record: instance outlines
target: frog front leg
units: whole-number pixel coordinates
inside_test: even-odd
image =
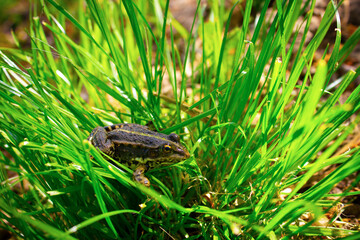
[[[139,183],[148,187],[150,186],[150,182],[149,180],[144,174],[148,167],[144,165],[139,165],[135,170],[133,174],[134,179]]]
[[[92,131],[88,139],[94,147],[98,148],[101,151],[108,155],[112,156],[112,153],[113,145],[112,141],[107,138],[108,136],[108,134],[105,128],[99,126],[92,130]]]

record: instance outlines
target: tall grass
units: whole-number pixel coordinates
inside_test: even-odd
[[[360,28],[341,46],[340,18],[336,18],[338,26],[332,52],[325,50],[323,59],[313,58],[328,31],[338,8],[330,1],[318,30],[309,43],[305,44],[316,1],[277,1],[270,7],[270,0],[265,1],[254,23],[252,6],[260,3],[247,0],[242,11],[243,21],[240,27],[230,28],[232,13],[240,4],[226,11],[223,4],[213,1],[210,5],[210,18],[204,19],[204,6],[198,3],[197,12],[190,31],[186,30],[172,17],[168,1],[79,1],[76,12],[70,13],[66,7],[52,0],[35,2],[30,11],[30,24],[31,50],[13,49],[2,49],[0,62],[1,190],[0,209],[1,225],[19,239],[147,239],[151,238],[170,239],[196,238],[243,239],[289,239],[300,234],[304,237],[317,236],[351,236],[356,231],[334,227],[335,215],[319,226],[319,221],[346,196],[360,194],[351,190],[360,181],[359,177],[355,178],[351,186],[338,195],[330,193],[334,186],[360,169],[360,153],[358,145],[345,152],[337,152],[354,130],[360,119],[356,114],[360,107],[360,86],[355,87],[343,103],[339,98],[359,74],[359,68],[343,75],[332,89],[329,84],[334,74],[360,39]],[[133,183],[131,170],[120,164],[110,164],[86,139],[93,127],[125,122],[144,124],[150,121],[163,133],[177,132],[191,153],[190,160],[168,167],[157,168],[146,173],[153,185],[149,188]],[[312,182],[311,178],[329,166],[336,166],[335,170],[307,189],[305,185]],[[301,36],[296,22],[300,15],[304,16],[304,32]],[[294,52],[295,40],[300,40],[298,51]],[[267,16],[267,8],[273,8],[273,16]],[[163,86],[171,86],[171,92],[164,92]],[[177,44],[182,40],[186,43],[182,46]],[[310,71],[316,65],[316,74]]]

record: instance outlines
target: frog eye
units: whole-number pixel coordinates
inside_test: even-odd
[[[165,153],[169,153],[172,149],[170,145],[166,144],[167,145],[164,145],[163,149]]]

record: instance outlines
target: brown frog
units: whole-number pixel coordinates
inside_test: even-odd
[[[187,159],[190,155],[186,148],[180,144],[180,139],[178,135],[174,133],[168,135],[150,130],[149,127],[137,124],[129,124],[125,123],[102,127],[95,127],[88,138],[92,145],[114,159],[134,170],[133,176],[136,181],[146,186],[150,186],[150,181],[144,176],[144,172],[149,169],[161,166],[173,164]]]

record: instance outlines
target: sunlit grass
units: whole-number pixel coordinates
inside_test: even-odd
[[[360,107],[360,86],[356,87],[343,103],[339,99],[359,73],[359,68],[345,74],[335,87],[329,87],[334,73],[360,39],[360,28],[340,49],[341,31],[337,30],[333,51],[323,53],[330,58],[313,59],[330,26],[336,7],[330,3],[322,19],[319,29],[308,44],[304,44],[309,28],[315,1],[303,6],[303,1],[275,1],[273,20],[265,14],[270,1],[266,1],[258,15],[253,29],[252,1],[246,1],[241,27],[229,28],[233,9],[225,10],[223,4],[210,4],[210,18],[204,19],[204,7],[198,3],[196,19],[189,32],[172,19],[167,2],[102,1],[89,0],[79,3],[77,11],[70,14],[68,9],[52,0],[36,3],[32,9],[29,33],[32,45],[30,51],[2,50],[0,63],[1,189],[2,198],[0,202],[1,226],[18,238],[31,239],[128,239],[175,238],[266,239],[318,236],[350,236],[356,231],[334,227],[335,215],[330,217],[325,224],[318,224],[329,210],[337,206],[343,197],[357,192],[350,192],[360,179],[354,179],[352,186],[334,199],[331,191],[336,184],[360,169],[360,148],[355,146],[345,152],[338,151],[360,120],[356,114]],[[151,170],[147,174],[152,184],[149,189],[132,181],[132,171],[121,164],[112,165],[86,140],[93,127],[126,122],[145,124],[150,121],[164,133],[177,132],[191,154],[191,159],[170,167],[163,167]],[[315,174],[332,165],[338,167],[310,188],[303,188]],[[301,37],[295,23],[301,13],[305,16],[305,32]],[[295,40],[302,37],[298,52],[293,52]],[[316,73],[311,72],[311,66],[316,66]],[[163,86],[171,86],[166,93]],[[181,48],[180,40],[186,42]],[[74,33],[67,32],[69,27]]]

